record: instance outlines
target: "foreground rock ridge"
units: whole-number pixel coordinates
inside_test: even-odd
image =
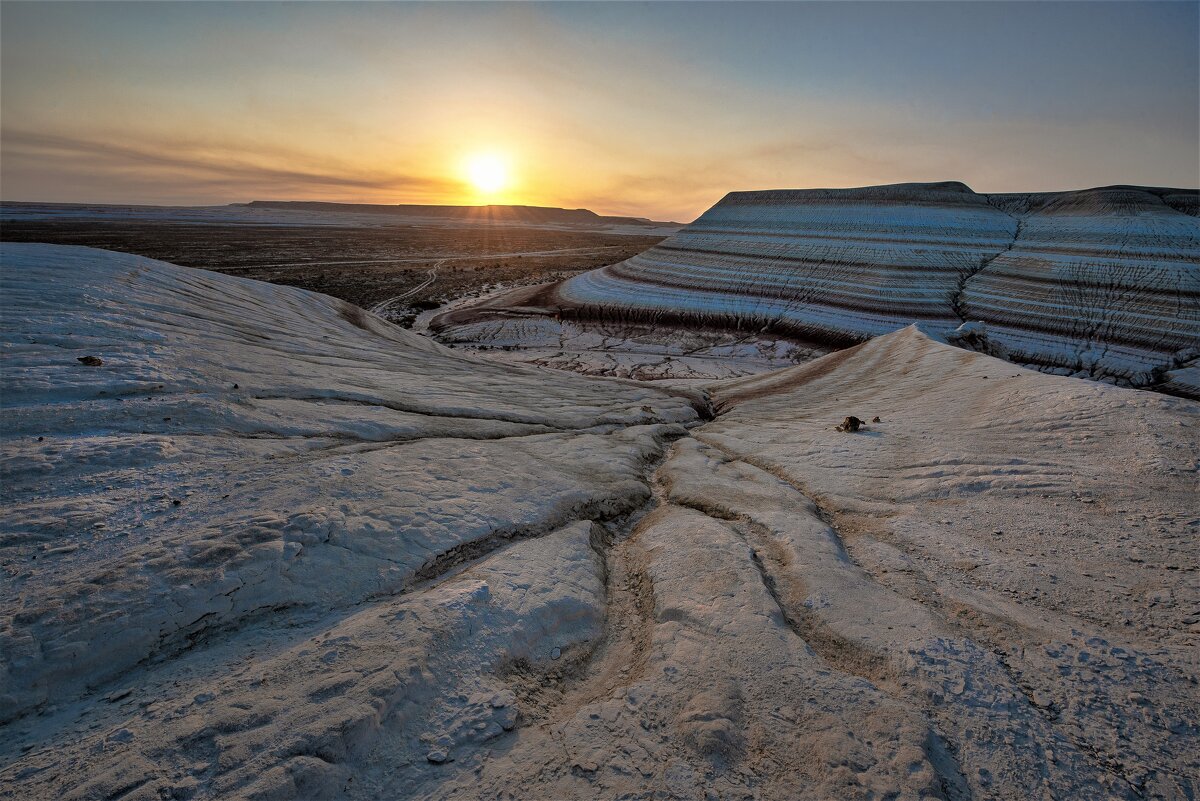
[[[467,358],[329,297],[86,248],[2,245],[4,380],[0,622],[0,799],[640,799],[1195,798],[1200,792],[1200,565],[1196,509],[1200,405],[1185,399],[1039,373],[940,342],[912,326],[791,369],[684,392]],[[833,430],[845,415],[880,419],[854,435]]]
[[[1136,386],[1154,385],[1195,399],[1200,395],[1200,195],[1194,190],[1117,186],[1075,192],[983,195],[955,182],[827,190],[733,192],[677,234],[632,259],[565,280],[534,295],[519,294],[485,308],[446,316],[437,327],[456,340],[495,338],[494,332],[477,324],[503,319],[514,310],[555,315],[560,319],[696,324],[787,336],[842,347],[922,321],[956,343],[1028,365]]]

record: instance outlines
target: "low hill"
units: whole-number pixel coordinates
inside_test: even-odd
[[[558,224],[595,226],[600,224],[611,225],[631,225],[655,227],[680,225],[672,222],[658,222],[643,218],[599,215],[587,209],[572,209],[519,205],[493,205],[471,206],[399,204],[393,205],[295,201],[253,201],[245,204],[248,208],[338,213],[377,214],[483,223],[526,225]]]

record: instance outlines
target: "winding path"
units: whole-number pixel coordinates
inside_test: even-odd
[[[437,270],[447,259],[441,259],[434,263],[427,274],[427,278],[421,283],[404,293],[387,299],[371,307],[368,311],[379,316],[385,316],[393,310],[396,305],[406,300],[413,295],[431,285],[437,276]]]
[[[427,274],[427,279],[420,284],[404,293],[386,299],[370,307],[369,311],[379,316],[385,316],[393,311],[396,306],[432,284],[436,277],[436,270],[451,258],[447,257],[437,260]],[[492,253],[469,256],[455,256],[454,260],[473,260],[519,256],[533,256],[556,255],[571,253],[588,253],[622,247],[618,245],[606,246],[571,248],[533,251],[498,253]],[[303,265],[282,265],[286,266],[311,266],[311,264],[333,265],[338,264],[358,264],[429,261],[428,259],[397,259],[345,262],[330,262],[310,263]]]

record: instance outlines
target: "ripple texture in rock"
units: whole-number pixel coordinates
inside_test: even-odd
[[[1169,391],[1196,395],[1187,368],[1200,352],[1200,229],[1195,191],[1120,186],[1065,193],[985,195],[954,182],[829,190],[733,192],[675,236],[629,260],[571,278],[543,293],[538,301],[571,316],[632,321],[683,322],[786,334],[834,345],[851,344],[922,321],[956,341],[955,329],[964,322],[985,324],[960,342],[1056,371],[1136,385],[1168,384]]]

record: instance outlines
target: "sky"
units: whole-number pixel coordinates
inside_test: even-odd
[[[1195,187],[1200,185],[1200,2],[485,3],[0,3],[0,196],[5,200],[189,205],[276,199],[390,203],[522,203],[688,222],[731,190],[856,186],[909,181],[961,180],[978,191],[1049,191],[1121,183]]]

